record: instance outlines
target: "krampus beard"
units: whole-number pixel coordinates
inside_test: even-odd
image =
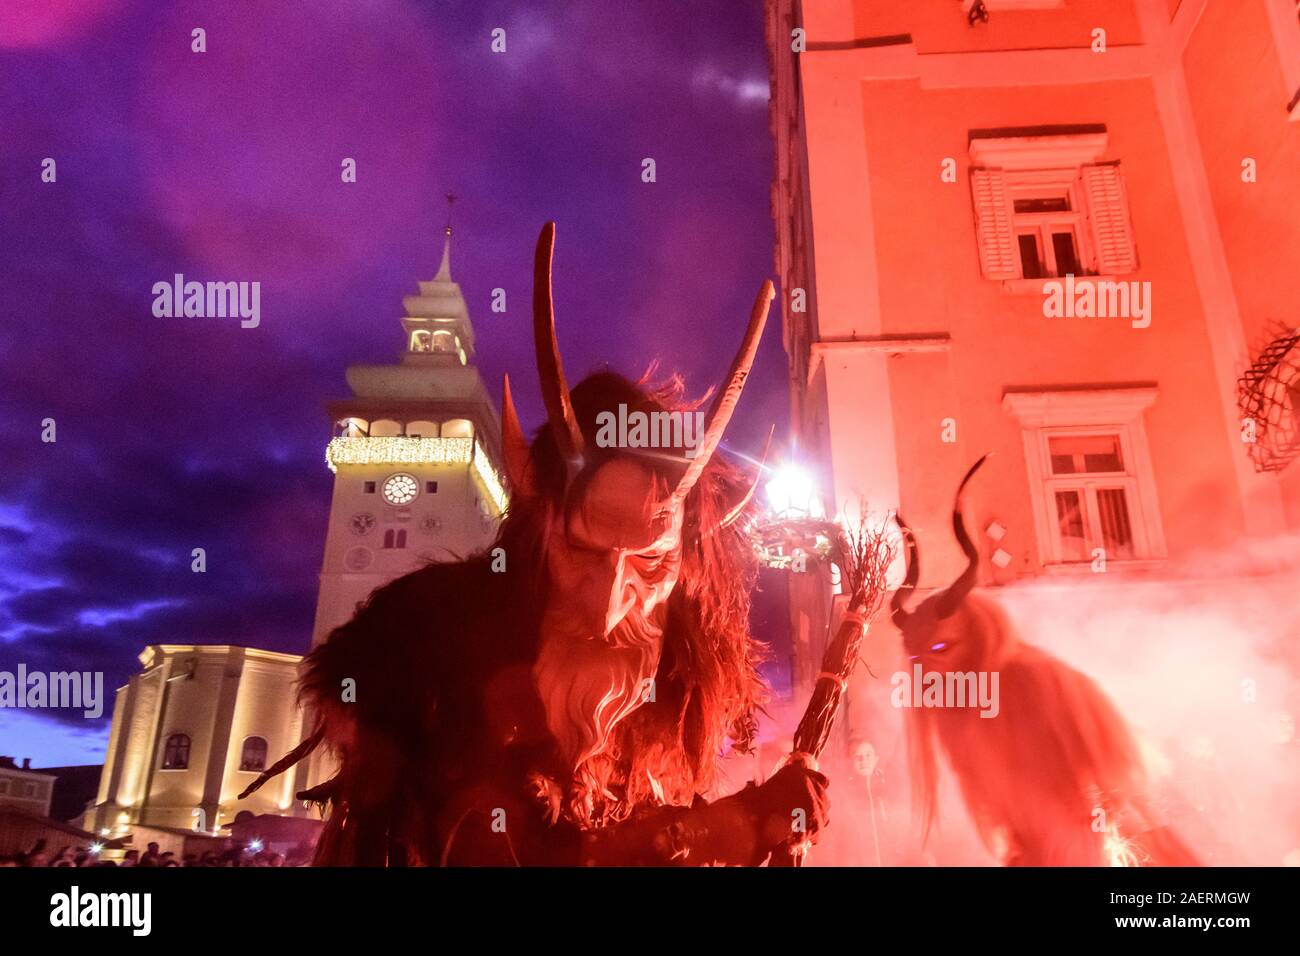
[[[532,675],[544,708],[549,729],[569,767],[577,772],[588,760],[606,751],[613,727],[650,697],[651,681],[658,668],[663,636],[662,627],[648,619],[640,607],[632,609],[606,638],[581,638],[558,628],[546,628]]]

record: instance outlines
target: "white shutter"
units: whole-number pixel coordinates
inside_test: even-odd
[[[1131,273],[1137,269],[1137,258],[1126,192],[1119,165],[1113,164],[1083,165],[1080,176],[1086,201],[1096,272],[1102,275],[1117,275]]]
[[[976,232],[982,274],[992,279],[1009,279],[1021,276],[1013,228],[1012,211],[1004,174],[1000,169],[977,169],[971,170],[971,184],[976,220]]]

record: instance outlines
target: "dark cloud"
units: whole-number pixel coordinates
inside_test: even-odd
[[[576,375],[605,365],[637,375],[655,358],[702,394],[726,369],[759,282],[772,271],[767,192],[773,163],[761,95],[767,72],[758,3],[481,2],[247,0],[238,4],[102,0],[37,12],[1,48],[0,208],[5,209],[0,258],[0,452],[0,667],[104,670],[107,688],[123,683],[147,643],[233,642],[301,653],[308,644],[332,478],[323,463],[326,400],[344,394],[347,364],[391,360],[400,346],[400,300],[437,269],[447,191],[456,192],[453,267],[477,327],[478,363],[492,392],[509,370],[526,424],[541,422],[527,325],[532,241],[544,219],[559,221],[555,292],[565,359]],[[262,325],[242,330],[234,320],[153,318],[151,286],[178,273],[195,278],[262,281]],[[772,421],[785,425],[785,384],[779,330],[771,329],[731,444],[754,453]],[[208,54],[189,52],[189,30],[200,21],[208,31]],[[338,177],[343,156],[357,158],[359,182],[345,186]],[[507,29],[507,53],[489,51],[490,30]],[[58,183],[38,179],[44,157],[57,159]],[[507,290],[507,313],[488,310],[493,288]],[[207,573],[190,571],[192,548],[207,550]],[[655,159],[657,183],[641,182],[642,159]],[[56,420],[57,442],[41,442],[42,421]]]

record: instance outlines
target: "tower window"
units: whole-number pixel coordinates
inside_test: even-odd
[[[425,485],[427,493],[437,493],[438,489],[438,481],[426,481],[426,485]]]
[[[405,529],[389,529],[384,532],[383,545],[383,549],[402,549],[406,548],[407,538],[407,533]]]
[[[191,740],[186,734],[171,734],[166,740],[162,768],[166,770],[179,770],[188,768]]]
[[[376,492],[377,484],[375,481],[365,481],[363,484],[364,493],[368,494],[372,494]]]
[[[474,425],[469,419],[452,419],[443,423],[441,430],[442,437],[460,437],[469,438],[474,437]]]
[[[258,736],[250,736],[244,740],[241,754],[240,771],[251,772],[260,772],[265,769],[268,749],[267,741],[263,738]]]

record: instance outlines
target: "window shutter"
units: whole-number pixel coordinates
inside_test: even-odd
[[[1137,269],[1137,259],[1127,197],[1122,176],[1118,164],[1083,165],[1081,179],[1087,206],[1087,214],[1093,246],[1096,272],[1103,275],[1115,275],[1131,273]]]
[[[1003,171],[995,169],[972,169],[971,174],[972,192],[976,221],[976,232],[982,273],[985,277],[993,279],[1019,278],[1020,272],[1013,227],[1011,206]]]

